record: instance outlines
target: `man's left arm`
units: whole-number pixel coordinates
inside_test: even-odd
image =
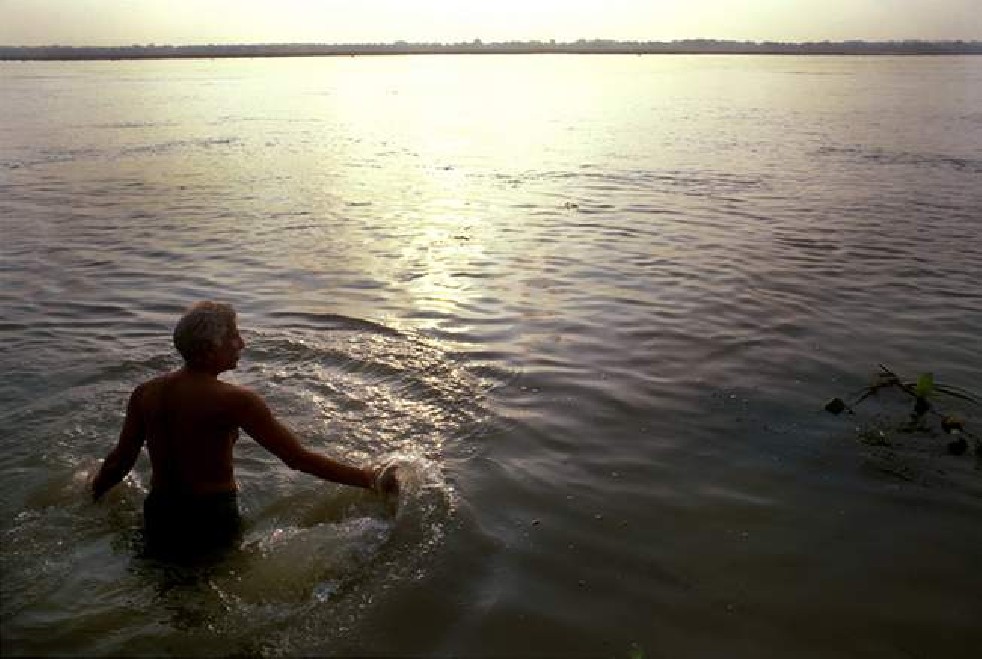
[[[93,500],[97,501],[103,494],[117,484],[127,475],[134,465],[146,438],[140,400],[143,390],[142,385],[134,390],[128,401],[125,419],[117,444],[105,459],[91,485]]]

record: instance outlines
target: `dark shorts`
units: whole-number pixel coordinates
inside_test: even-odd
[[[228,548],[234,545],[241,533],[241,523],[235,491],[203,495],[187,495],[152,491],[144,501],[144,529],[147,549],[155,553],[178,554],[195,554]]]

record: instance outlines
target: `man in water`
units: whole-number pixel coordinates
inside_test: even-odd
[[[220,373],[234,369],[245,345],[236,325],[236,313],[230,305],[202,301],[190,307],[177,324],[172,338],[185,362],[182,368],[139,385],[130,396],[118,442],[90,483],[94,501],[119,482],[132,468],[145,441],[152,467],[151,490],[143,505],[147,545],[177,550],[228,545],[238,536],[240,525],[233,471],[233,447],[241,429],[288,466],[329,481],[391,494],[399,490],[393,469],[382,467],[359,467],[347,465],[305,448],[291,431],[276,418],[262,397],[249,389],[219,380]]]

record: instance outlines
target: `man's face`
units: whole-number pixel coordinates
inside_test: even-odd
[[[216,356],[223,370],[231,370],[236,367],[242,351],[246,346],[239,332],[236,324],[233,324],[223,341],[216,351]]]

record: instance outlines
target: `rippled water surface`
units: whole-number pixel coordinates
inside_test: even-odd
[[[307,59],[0,64],[0,505],[2,648],[5,655],[371,654],[480,656],[815,657],[973,656],[982,642],[982,459],[949,454],[940,432],[901,433],[909,407],[901,396],[864,403],[851,418],[822,413],[824,401],[862,388],[881,362],[910,377],[929,370],[942,382],[982,391],[982,59],[969,57],[412,56]],[[177,365],[168,335],[182,308],[201,297],[235,303],[249,348],[231,380],[256,388],[309,445],[351,461],[398,459],[406,481],[398,505],[289,471],[245,436],[235,449],[240,501],[248,526],[241,548],[208,568],[181,569],[140,558],[138,525],[150,470],[144,459],[104,503],[88,503],[84,480],[116,440],[126,396],[136,384]],[[982,408],[951,398],[937,404],[978,430]]]

